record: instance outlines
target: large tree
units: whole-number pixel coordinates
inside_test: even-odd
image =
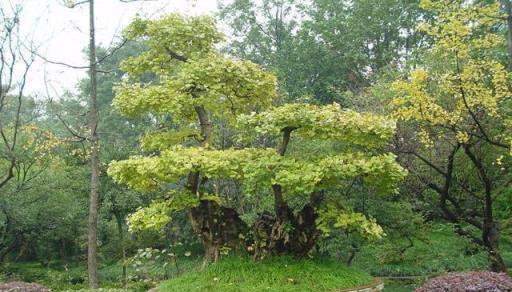
[[[136,20],[126,29],[126,36],[130,39],[145,40],[148,50],[139,56],[127,59],[122,66],[129,75],[130,80],[123,83],[117,90],[115,106],[127,115],[138,115],[153,111],[153,117],[159,121],[161,129],[145,137],[143,145],[148,152],[160,153],[159,156],[140,157],[112,164],[108,172],[121,182],[129,182],[132,187],[143,190],[163,188],[170,192],[169,182],[175,183],[181,201],[170,200],[174,205],[181,204],[181,208],[188,207],[192,225],[202,240],[206,250],[206,260],[216,260],[223,245],[236,245],[243,225],[234,210],[220,206],[211,194],[204,193],[203,187],[208,177],[194,167],[192,159],[204,159],[203,155],[210,153],[209,148],[215,146],[214,135],[220,121],[232,122],[235,114],[267,107],[275,93],[275,78],[252,63],[228,58],[216,52],[214,46],[222,39],[222,35],[216,30],[213,20],[207,17],[196,17],[187,19],[177,15],[171,15],[156,21]],[[146,164],[150,160],[154,161],[146,166],[149,172],[160,171],[152,167],[160,164],[172,172],[159,179],[155,177],[147,181],[148,177],[137,170],[131,170],[132,165]],[[191,159],[186,167],[180,167],[171,161],[179,157]],[[143,73],[152,74],[158,78],[158,82],[146,82],[139,77]],[[184,142],[188,147],[172,146]],[[183,176],[187,177],[185,181],[179,181]],[[232,226],[229,230],[222,226]],[[125,176],[133,177],[134,181]]]
[[[373,221],[360,214],[341,209],[343,204],[339,188],[353,179],[361,178],[375,189],[384,193],[393,192],[396,183],[405,173],[390,154],[378,155],[378,150],[394,132],[394,122],[383,117],[344,110],[338,104],[322,107],[305,104],[290,104],[265,111],[276,94],[275,77],[251,62],[232,59],[214,52],[214,45],[222,39],[211,19],[204,17],[184,18],[176,14],[154,21],[136,20],[127,29],[127,38],[146,40],[148,50],[138,57],[128,59],[122,66],[131,76],[118,89],[114,105],[124,113],[130,115],[150,114],[161,124],[160,129],[145,136],[142,141],[148,156],[132,156],[129,160],[111,162],[108,173],[118,181],[138,190],[164,193],[161,199],[130,216],[131,228],[160,228],[171,220],[172,211],[188,210],[192,225],[204,244],[207,262],[216,260],[223,248],[237,248],[242,238],[253,244],[257,256],[286,253],[304,256],[310,251],[323,231],[327,234],[333,226],[358,231],[370,237],[380,237],[383,230]],[[233,205],[240,197],[251,198],[263,197],[263,201],[273,201],[273,208],[262,211],[252,222],[244,222],[238,217],[248,209],[258,209],[253,205]],[[321,143],[328,145],[319,153],[305,151],[288,151],[292,132],[303,139],[296,142]],[[159,78],[158,82],[143,83],[139,78],[142,73],[153,74]],[[236,186],[233,198],[233,189],[225,186],[229,183]],[[271,145],[277,145],[277,150],[267,147]],[[247,223],[251,223],[251,233],[247,228]]]
[[[500,228],[499,221],[495,214],[496,202],[509,182],[508,170],[510,146],[510,82],[505,65],[500,63],[500,53],[505,43],[504,39],[495,32],[496,22],[500,20],[498,3],[485,4],[446,0],[448,1],[422,1],[423,8],[431,10],[436,14],[433,23],[420,26],[433,38],[434,45],[426,55],[429,61],[411,72],[407,79],[396,81],[393,86],[395,95],[393,102],[394,113],[402,122],[401,138],[397,139],[398,151],[414,159],[407,164],[410,171],[437,195],[438,207],[443,218],[454,225],[456,233],[470,239],[488,252],[492,271],[507,271],[500,253]]]

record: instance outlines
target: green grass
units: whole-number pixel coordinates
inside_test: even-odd
[[[436,226],[427,234],[428,242],[423,242],[416,239],[414,246],[406,251],[403,259],[394,261],[392,257],[384,261],[382,255],[386,253],[386,249],[390,246],[382,242],[377,242],[362,248],[361,252],[356,255],[353,264],[354,266],[375,276],[425,276],[443,274],[447,272],[456,271],[484,270],[488,268],[487,254],[481,250],[476,249],[472,252],[468,252],[468,241],[454,234],[450,227],[444,226]],[[501,247],[505,261],[510,262],[512,259],[511,246],[504,244]],[[405,241],[401,243],[395,241],[394,244],[398,244],[407,245]]]
[[[410,281],[395,281],[385,280],[384,283],[385,284],[383,292],[409,292],[414,291],[414,290],[418,285],[417,283]]]
[[[229,257],[209,266],[203,270],[188,273],[178,278],[164,282],[157,288],[162,292],[170,292],[174,291],[187,292],[193,291],[228,292],[242,291],[247,292],[258,292],[262,291],[277,292],[313,292],[332,291],[336,289],[348,288],[367,284],[372,281],[372,277],[365,273],[339,264],[331,260],[298,260],[287,257],[279,257],[259,262],[255,262],[248,258]]]

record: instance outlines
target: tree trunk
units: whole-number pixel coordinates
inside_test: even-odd
[[[126,251],[124,239],[123,219],[121,215],[118,213],[115,214],[118,231],[119,238],[120,242],[119,246],[121,250],[122,258],[122,284],[124,289],[128,288],[127,287],[127,268]]]
[[[490,270],[494,272],[507,272],[507,268],[502,257],[500,253],[499,246],[499,227],[496,223],[484,224],[483,237],[483,241],[485,246],[487,250],[488,255],[490,264]]]
[[[202,200],[198,206],[190,210],[189,215],[194,230],[199,236],[203,244],[205,251],[204,265],[212,262],[216,262],[220,257],[222,248],[225,247],[236,250],[240,248],[242,238],[247,232],[247,225],[239,217],[238,213],[233,209],[220,206],[215,201]]]
[[[509,71],[512,71],[512,4],[510,0],[502,0],[503,5],[505,10],[507,23],[507,43],[508,63],[508,67]]]
[[[491,179],[488,175],[483,161],[471,150],[470,145],[466,145],[464,148],[466,154],[472,162],[477,170],[484,189],[484,199],[482,235],[482,243],[487,250],[490,262],[490,270],[497,272],[507,272],[507,269],[501,256],[499,248],[500,231],[497,223],[494,218],[493,211],[493,184]]]
[[[91,179],[89,207],[88,232],[88,272],[89,286],[92,290],[98,288],[97,269],[97,235],[99,178],[98,136],[97,135],[97,83],[96,75],[97,71],[96,66],[95,37],[94,14],[94,0],[89,0],[89,11],[90,25],[89,36],[90,40],[89,47],[89,61],[90,65],[89,72],[91,85],[90,106],[90,118],[91,152]]]
[[[221,206],[214,201],[206,200],[201,200],[198,206],[193,208],[189,212],[189,216],[193,229],[200,238],[203,244],[205,251],[204,265],[218,260],[221,254],[221,249],[224,247],[238,249],[240,245],[240,234],[245,234],[247,230],[247,226],[239,217],[238,213],[233,209]],[[212,125],[207,111],[201,106],[196,106],[195,109],[201,129],[201,137],[200,146],[206,146],[211,138]],[[187,189],[194,194],[199,194],[199,187],[208,179],[205,177],[200,180],[200,173],[196,172],[189,174],[187,181]]]
[[[300,212],[295,215],[293,211],[284,200],[281,186],[275,183],[272,187],[274,194],[274,207],[275,215],[262,214],[253,226],[253,231],[255,236],[254,240],[255,258],[261,258],[266,255],[279,254],[290,254],[301,257],[306,255],[313,248],[320,233],[316,227],[316,221],[317,215],[314,208],[321,202],[323,195],[319,192],[315,192],[310,195],[310,202],[304,206]],[[291,134],[297,127],[286,127],[281,130],[283,137],[277,153],[281,156],[284,156],[291,138]]]
[[[316,221],[317,215],[314,208],[321,202],[323,196],[320,192],[316,192],[310,195],[310,202],[303,207],[297,214],[294,214],[292,209],[284,202],[275,206],[275,217],[269,214],[262,214],[253,226],[254,240],[255,258],[260,259],[268,255],[279,255],[286,254],[301,257],[305,257],[315,245],[320,234],[319,230],[316,227]]]

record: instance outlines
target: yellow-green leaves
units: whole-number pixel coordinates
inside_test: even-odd
[[[161,228],[171,221],[171,211],[170,202],[161,200],[152,202],[148,207],[136,209],[138,210],[128,216],[128,224],[130,232],[136,232],[146,230],[160,231]]]
[[[126,116],[135,116],[151,112],[170,113],[177,119],[196,121],[195,107],[200,106],[209,112],[212,118],[223,118],[231,120],[235,114],[265,109],[270,106],[272,99],[276,97],[276,77],[250,61],[236,60],[215,52],[214,45],[222,40],[222,35],[217,31],[214,21],[208,17],[185,17],[173,14],[158,20],[136,20],[126,29],[127,38],[143,41],[148,50],[138,56],[129,58],[122,63],[122,69],[127,72],[129,77],[115,88],[116,95],[113,106]],[[155,77],[152,82],[138,82],[143,73],[150,73]]]
[[[125,31],[125,36],[131,40],[135,40],[144,41],[149,50],[146,53],[138,57],[132,57],[127,59],[122,65],[122,69],[134,76],[139,75],[147,71],[159,74],[164,74],[175,65],[173,61],[181,62],[170,54],[170,52],[186,58],[197,58],[214,51],[214,45],[223,40],[223,36],[217,29],[214,19],[206,16],[188,17],[176,14],[172,14],[156,20],[148,20],[136,19],[129,25]]]
[[[266,109],[276,95],[276,79],[274,75],[264,71],[257,65],[248,61],[234,60],[217,54],[209,54],[197,59],[193,59],[181,65],[181,72],[171,77],[161,78],[160,84],[140,84],[127,81],[116,87],[116,97],[114,101],[114,107],[127,116],[133,116],[149,112],[159,112],[170,113],[179,118],[190,118],[194,113],[194,106],[202,106],[215,116],[227,117],[234,114],[248,112],[259,109]]]
[[[181,146],[176,146],[162,152],[159,157],[145,157],[135,156],[123,161],[115,161],[111,162],[108,172],[117,182],[126,184],[135,189],[143,191],[153,190],[159,186],[169,182],[176,182],[191,172],[200,172],[207,177],[214,178],[226,178],[241,179],[244,173],[243,169],[247,162],[256,160],[260,157],[266,157],[275,155],[274,149],[249,149],[237,150],[233,149],[223,150],[216,150],[200,147],[185,148]]]
[[[369,113],[360,113],[349,110],[345,110],[335,103],[331,105],[321,106],[299,103],[294,103],[274,108],[269,111],[258,114],[254,113],[247,115],[241,115],[238,120],[238,126],[245,131],[245,139],[253,137],[255,134],[265,135],[280,136],[283,129],[287,128],[296,128],[295,132],[307,138],[341,140],[353,144],[367,146],[377,146],[387,142],[394,133],[395,127],[395,121],[385,117]]]
[[[317,226],[325,235],[329,235],[333,228],[340,228],[349,232],[356,232],[364,238],[371,240],[379,239],[385,235],[383,229],[377,224],[375,220],[371,218],[367,218],[364,214],[352,212],[346,212],[338,208],[333,204],[328,204],[319,210],[319,216],[317,220]]]
[[[154,200],[150,205],[144,208],[138,208],[137,211],[128,216],[129,232],[137,232],[145,230],[152,230],[158,232],[167,224],[171,221],[173,212],[191,208],[196,206],[199,204],[199,200],[196,195],[186,191],[181,192],[171,191],[166,195],[165,199]]]
[[[434,24],[422,27],[435,40],[431,53],[434,59],[442,60],[442,64],[435,64],[412,71],[408,79],[395,81],[392,87],[396,95],[393,101],[394,113],[396,118],[417,123],[420,128],[418,138],[425,147],[433,147],[433,142],[425,129],[436,127],[442,132],[451,131],[450,137],[456,142],[463,144],[468,143],[472,137],[486,136],[486,139],[497,140],[493,133],[476,133],[484,130],[481,124],[492,119],[494,126],[501,124],[505,118],[502,102],[512,95],[507,71],[493,52],[498,46],[504,45],[504,39],[493,31],[499,19],[499,3],[490,4],[442,0],[444,1],[422,1],[423,6],[436,12],[437,16]]]
[[[124,161],[115,161],[110,164],[109,173],[116,181],[126,184],[135,189],[148,191],[170,182],[177,182],[191,172],[199,172],[210,178],[229,178],[241,181],[248,193],[253,193],[259,190],[271,188],[272,184],[278,184],[282,186],[285,193],[290,195],[307,194],[320,189],[333,189],[337,187],[340,181],[356,177],[363,177],[366,184],[376,187],[381,193],[393,193],[397,185],[405,175],[405,171],[396,163],[394,155],[390,154],[371,156],[360,153],[331,155],[314,159],[298,159],[280,156],[272,149],[255,149],[251,148],[240,150],[213,150],[201,147],[187,148],[176,146],[170,149],[163,151],[159,157],[141,157],[137,156]]]
[[[432,50],[440,57],[447,57],[451,58],[456,54],[463,59],[469,57],[473,49],[487,49],[495,47],[502,43],[502,39],[499,35],[492,33],[492,29],[500,19],[499,8],[499,3],[488,4],[472,3],[468,1],[456,0],[457,1],[447,0],[422,0],[421,3],[422,8],[437,12],[437,20],[435,25],[422,24],[420,28],[433,38],[436,44]],[[481,31],[487,31],[483,35]]]
[[[357,177],[362,177],[366,185],[375,187],[380,193],[393,193],[396,189],[398,183],[403,179],[406,174],[405,170],[395,161],[396,157],[391,154],[372,156],[359,153],[351,154],[338,154],[310,159],[302,159],[285,156],[262,156],[258,160],[248,161],[244,170],[244,182],[249,192],[255,192],[259,188],[270,188],[271,184],[277,184],[281,186],[285,194],[290,195],[310,194],[314,191],[334,189],[338,188],[341,181]]]

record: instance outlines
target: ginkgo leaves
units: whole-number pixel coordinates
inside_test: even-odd
[[[372,218],[368,218],[364,215],[365,214],[340,210],[340,208],[331,202],[319,210],[319,215],[317,225],[324,235],[328,236],[332,231],[334,229],[340,228],[349,232],[354,232],[359,234],[363,237],[369,239],[381,239],[385,234],[381,226],[377,224],[376,220]]]
[[[438,59],[442,59],[443,63],[413,70],[408,80],[397,80],[392,86],[396,96],[392,102],[395,117],[402,120],[419,122],[420,127],[435,126],[454,133],[453,137],[458,143],[465,144],[473,137],[491,135],[493,133],[475,133],[482,130],[481,123],[494,118],[493,124],[498,125],[507,117],[503,112],[503,104],[512,94],[507,70],[492,53],[492,49],[504,44],[503,38],[492,32],[499,18],[499,7],[497,3],[489,5],[459,1],[422,1],[424,7],[434,10],[438,13],[438,17],[433,25],[424,26],[423,29],[434,38],[434,45],[430,53]],[[431,147],[430,139],[425,139],[424,131],[422,141],[426,141],[425,146]],[[485,139],[495,139],[495,137],[489,136]]]
[[[177,146],[162,152],[160,156],[146,157],[137,156],[123,161],[112,162],[109,168],[109,173],[114,179],[131,187],[143,191],[149,191],[171,182],[176,182],[191,172],[199,172],[210,178],[227,178],[239,180],[245,187],[246,195],[270,189],[273,184],[280,184],[286,194],[293,195],[308,194],[316,190],[336,188],[340,181],[356,177],[362,177],[367,185],[372,185],[382,192],[393,192],[396,185],[405,175],[405,171],[396,163],[394,155],[390,154],[371,156],[360,153],[330,155],[313,159],[301,159],[278,155],[274,149],[260,149],[250,148],[239,150],[232,149],[224,150],[215,150],[199,147],[187,148]]]
[[[129,39],[143,41],[148,50],[138,56],[129,58],[120,66],[130,77],[116,87],[115,108],[127,116],[134,116],[152,112],[161,113],[170,113],[175,119],[196,120],[194,107],[200,106],[210,113],[211,117],[232,120],[235,114],[269,108],[272,99],[276,97],[276,77],[250,61],[233,59],[216,52],[214,45],[222,40],[222,34],[217,31],[214,20],[208,17],[186,17],[173,14],[157,20],[135,20],[127,29],[125,33]],[[154,82],[140,82],[139,79],[145,72],[156,76]]]
[[[115,108],[127,116],[161,113],[169,114],[174,122],[171,127],[148,132],[142,140],[143,150],[149,152],[150,156],[133,156],[128,160],[111,162],[108,173],[118,182],[140,191],[157,191],[166,197],[129,216],[131,229],[159,229],[171,219],[169,214],[175,211],[194,208],[201,201],[212,201],[221,206],[226,204],[224,194],[207,183],[213,181],[235,181],[242,189],[237,195],[247,198],[271,194],[274,186],[279,185],[284,199],[302,196],[307,199],[315,191],[331,191],[336,193],[344,182],[356,178],[380,193],[393,193],[405,174],[392,154],[375,155],[380,146],[384,146],[395,133],[395,120],[382,116],[343,109],[337,104],[321,106],[302,103],[287,104],[277,107],[271,107],[277,95],[277,77],[251,62],[233,59],[215,52],[214,45],[222,39],[216,32],[213,21],[207,18],[188,18],[172,15],[159,20],[137,20],[126,30],[127,38],[146,41],[147,51],[140,56],[131,58],[122,64],[129,77],[116,88]],[[292,140],[296,135],[307,141],[323,140],[344,145],[330,151],[290,151],[284,156],[275,149],[259,147],[251,141],[259,137],[276,141],[287,127],[293,130]],[[352,229],[374,239],[380,235],[379,227],[372,221],[358,215],[333,217],[330,209],[328,223],[323,227],[334,227]],[[220,151],[214,137],[219,124],[229,129],[230,134],[240,138],[225,149],[225,144]],[[142,82],[136,78],[145,73],[155,76],[153,82]],[[194,176],[199,183],[191,187]]]
[[[340,105],[335,103],[330,105],[320,106],[302,103],[290,103],[258,114],[254,113],[239,116],[237,126],[245,132],[244,139],[253,138],[255,133],[262,135],[280,136],[283,129],[288,128],[293,128],[295,132],[307,138],[341,140],[348,143],[369,147],[381,145],[387,142],[393,135],[396,127],[395,121],[386,117],[376,115],[369,113],[360,113],[350,110],[342,109]]]
[[[421,0],[421,8],[437,12],[437,20],[435,25],[425,24],[421,24],[419,28],[425,32],[434,39],[435,43],[433,51],[441,57],[446,57],[451,58],[456,54],[459,58],[464,59],[470,57],[473,49],[487,49],[495,47],[503,42],[502,38],[495,33],[491,33],[492,29],[500,18],[498,2],[492,4],[484,3],[474,3],[458,0],[454,1],[450,0]],[[487,33],[482,34],[483,29]]]
[[[194,106],[202,106],[215,116],[226,118],[232,118],[234,114],[255,110],[268,108],[272,99],[276,97],[276,79],[274,75],[264,71],[257,65],[248,61],[234,60],[217,54],[210,54],[199,59],[193,59],[181,65],[181,71],[172,77],[161,77],[159,84],[145,84],[125,82],[116,87],[116,97],[114,101],[114,106],[125,115],[132,116],[143,114],[149,112],[157,112],[170,113],[179,118],[194,119]]]
[[[223,35],[217,30],[215,22],[213,18],[205,16],[187,17],[177,14],[171,14],[156,20],[152,20],[136,19],[127,27],[124,33],[129,40],[134,40],[143,41],[148,49],[146,52],[139,56],[129,58],[123,62],[121,68],[131,76],[136,77],[145,72],[153,72],[158,75],[164,75],[174,72],[177,62],[181,62],[186,58],[193,59],[200,58],[204,55],[215,51],[214,45],[223,40]]]
[[[143,191],[148,191],[153,190],[160,185],[170,182],[176,182],[191,172],[200,172],[207,177],[216,178],[227,178],[240,179],[243,174],[244,165],[249,161],[255,161],[258,157],[275,155],[274,149],[249,149],[237,150],[233,149],[223,150],[216,150],[200,147],[194,147],[186,148],[182,146],[176,146],[162,152],[159,156],[141,157],[143,156],[135,156],[123,161],[115,161],[111,162],[108,172],[116,181],[126,184],[135,189]]]

